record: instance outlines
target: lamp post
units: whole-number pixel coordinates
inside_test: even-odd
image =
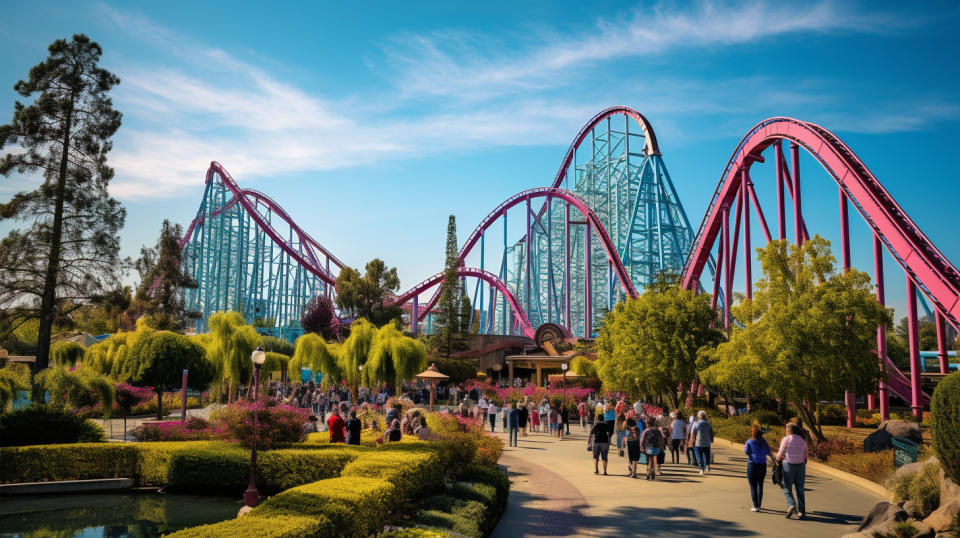
[[[567,363],[561,363],[562,377],[562,390],[563,404],[565,404],[565,387],[566,373],[569,367]]]
[[[253,507],[258,503],[259,495],[256,485],[256,466],[257,446],[258,420],[257,406],[258,388],[260,371],[262,366],[265,361],[265,353],[259,345],[252,353],[251,358],[254,368],[253,376],[254,414],[250,469],[248,487],[244,495],[244,503],[246,506]]]

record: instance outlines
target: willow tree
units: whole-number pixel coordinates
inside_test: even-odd
[[[845,389],[864,394],[874,390],[882,374],[876,355],[876,329],[878,325],[891,326],[891,313],[875,299],[870,275],[854,269],[838,272],[828,241],[816,235],[799,248],[782,240],[769,243],[765,248],[757,249],[764,276],[755,284],[753,297],[733,307],[732,313],[744,327],[734,328],[729,341],[702,355],[701,365],[706,367],[701,376],[706,384],[720,384],[742,393],[759,395],[796,403],[798,411],[818,439],[824,439],[818,420],[806,404],[842,399]]]
[[[315,372],[322,372],[324,376],[324,383],[339,381],[343,376],[339,355],[340,344],[334,343],[328,344],[318,333],[306,333],[297,339],[293,356],[287,364],[288,378],[299,379],[301,368],[308,368]]]
[[[30,372],[29,368],[26,364],[18,363],[9,363],[0,368],[0,414],[6,413],[7,409],[17,397],[20,392],[30,390]]]
[[[210,335],[205,354],[213,367],[214,380],[219,387],[225,382],[229,382],[228,395],[228,402],[234,402],[240,384],[250,378],[252,370],[251,354],[261,342],[261,337],[252,326],[248,325],[240,313],[232,311],[223,311],[211,315],[208,321]]]
[[[362,372],[362,380],[365,385],[372,387],[382,383],[395,382],[398,387],[405,381],[412,379],[426,367],[427,352],[422,342],[406,336],[399,331],[394,324],[387,324],[378,330],[374,336],[365,365]]]

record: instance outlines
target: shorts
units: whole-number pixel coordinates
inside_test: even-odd
[[[553,430],[557,430],[558,428],[558,424],[554,423],[551,423],[550,425],[550,429]]]
[[[647,455],[653,456],[657,456],[661,451],[662,450],[658,447],[647,447],[645,451]]]
[[[601,459],[604,461],[608,461],[608,455],[610,443],[593,443],[593,455],[594,459]]]

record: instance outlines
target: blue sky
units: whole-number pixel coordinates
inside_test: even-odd
[[[441,268],[447,215],[457,215],[461,241],[496,204],[521,189],[549,184],[572,137],[595,112],[614,104],[630,105],[645,114],[655,127],[666,162],[691,221],[698,224],[726,162],[742,135],[766,116],[785,115],[819,123],[845,139],[947,257],[960,263],[956,208],[960,187],[955,158],[960,120],[958,7],[953,3],[807,2],[688,3],[534,2],[421,3],[408,7],[395,2],[269,4],[260,2],[101,3],[81,2],[21,2],[5,6],[0,32],[0,121],[8,122],[16,95],[11,86],[46,55],[46,45],[58,38],[85,32],[104,47],[103,65],[123,79],[113,98],[125,117],[109,160],[117,170],[112,189],[129,210],[122,253],[135,257],[141,245],[152,243],[164,216],[185,225],[192,219],[203,191],[203,173],[211,160],[221,161],[241,185],[267,192],[306,230],[350,265],[360,266],[376,255],[398,268],[405,288]],[[836,186],[807,159],[804,167],[804,198],[811,230],[836,239]],[[866,227],[854,217],[854,265],[873,271]],[[902,273],[888,268],[888,298],[900,310],[903,304]],[[0,197],[32,186],[32,178],[0,178]]]

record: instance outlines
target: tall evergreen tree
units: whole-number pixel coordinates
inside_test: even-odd
[[[197,318],[200,314],[186,310],[183,290],[196,288],[198,284],[191,276],[184,271],[181,264],[180,243],[183,234],[181,226],[164,219],[156,245],[152,248],[145,247],[141,248],[141,256],[134,265],[141,279],[135,295],[134,308],[139,315],[147,315],[153,318],[155,328],[162,330],[181,330],[188,320]]]
[[[106,155],[113,145],[110,139],[121,124],[122,114],[114,109],[107,92],[121,80],[97,65],[103,50],[83,34],[73,36],[70,41],[60,39],[50,45],[48,58],[32,68],[27,79],[16,82],[14,89],[23,97],[35,97],[32,104],[15,103],[12,123],[0,126],[0,146],[13,145],[14,149],[0,158],[0,173],[7,177],[12,172],[23,174],[41,173],[43,180],[36,190],[19,193],[0,207],[0,220],[14,219],[24,224],[23,228],[14,228],[0,243],[0,331],[8,331],[31,318],[39,318],[37,369],[47,368],[52,329],[55,319],[63,313],[63,304],[81,305],[114,286],[123,267],[119,259],[119,232],[125,221],[125,210],[108,194],[108,185],[115,172],[106,164]]]
[[[444,278],[437,306],[439,313],[436,323],[438,328],[436,342],[436,347],[441,354],[448,355],[465,348],[462,323],[462,302],[463,294],[457,271],[460,264],[456,228],[455,215],[449,215],[445,252],[445,261]]]

